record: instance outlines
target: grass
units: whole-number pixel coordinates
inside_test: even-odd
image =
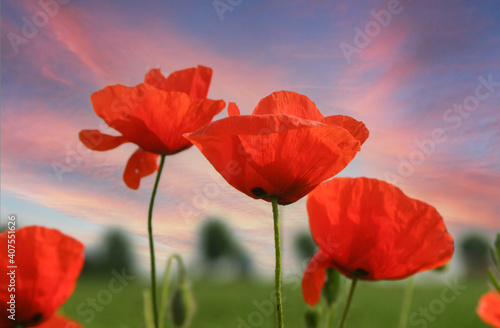
[[[273,295],[273,283],[252,280],[221,283],[206,281],[197,281],[191,286],[196,300],[196,313],[190,326],[194,328],[238,328],[275,327],[275,315],[272,307]],[[143,327],[143,312],[142,291],[148,284],[139,279],[121,281],[110,277],[90,278],[81,278],[73,295],[63,307],[64,314],[81,322],[85,327],[98,328],[136,328]],[[411,310],[412,321],[407,327],[432,328],[482,328],[489,327],[481,322],[475,313],[478,297],[488,289],[486,279],[444,278],[438,282],[431,284],[417,282]],[[381,282],[373,283],[361,281],[358,286],[345,328],[397,328],[405,285],[397,282]],[[296,328],[303,327],[303,315],[305,304],[302,299],[299,281],[284,282],[284,311],[285,327]],[[454,292],[448,286],[458,285]]]

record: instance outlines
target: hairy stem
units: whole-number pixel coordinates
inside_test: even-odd
[[[275,254],[276,263],[275,264],[275,294],[276,302],[277,324],[277,328],[284,328],[283,321],[282,295],[281,276],[281,256],[280,233],[279,221],[278,208],[278,202],[277,197],[273,197],[272,200],[273,217],[274,225]]]
[[[156,270],[155,259],[154,242],[153,235],[152,218],[154,203],[161,175],[164,165],[166,155],[161,155],[161,159],[154,186],[151,197],[148,214],[148,227],[149,247],[150,251],[151,271],[151,293],[153,313],[154,324],[155,328],[159,327],[158,313],[156,291]]]

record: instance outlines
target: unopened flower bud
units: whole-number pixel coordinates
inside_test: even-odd
[[[169,306],[170,314],[174,327],[180,328],[187,327],[192,318],[194,311],[194,300],[190,290],[186,283],[181,283],[173,292],[170,302]]]
[[[323,309],[319,306],[314,307],[308,306],[307,307],[304,314],[304,324],[306,328],[318,328],[320,325],[322,310]]]
[[[309,306],[308,305],[304,314],[304,326],[307,328],[318,328],[321,320],[321,315],[323,311],[323,310],[320,305],[313,307]]]
[[[326,302],[329,306],[333,305],[337,300],[340,292],[341,284],[341,277],[339,272],[333,268],[327,268],[326,274],[326,278],[324,286],[322,291],[325,298]]]

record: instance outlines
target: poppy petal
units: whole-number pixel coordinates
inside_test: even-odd
[[[129,159],[126,166],[123,176],[123,180],[128,187],[135,190],[139,188],[141,178],[145,177],[157,171],[159,167],[157,162],[159,155],[141,149],[137,149],[134,153]]]
[[[144,81],[144,83],[152,86],[156,88],[161,89],[162,84],[165,83],[166,78],[165,77],[161,72],[162,71],[159,68],[155,69],[150,69],[146,75]],[[167,90],[163,89],[166,91],[170,91],[171,90]]]
[[[213,71],[211,68],[199,65],[198,67],[185,69],[174,72],[167,78],[165,78],[159,69],[151,69],[147,74],[145,78],[145,83],[166,91],[174,91],[186,93],[188,95],[192,98],[199,99],[206,99],[207,97]]]
[[[314,102],[304,95],[289,91],[277,91],[279,92],[274,92],[261,100],[255,109],[252,115],[275,114],[285,114],[305,119],[321,122],[324,117],[317,108]]]
[[[333,116],[325,117],[322,122],[329,125],[336,125],[341,127],[345,129],[350,132],[353,137],[360,141],[361,145],[364,143],[369,136],[369,132],[364,123],[356,120],[351,117],[343,115],[335,115]]]
[[[113,136],[101,133],[99,130],[82,130],[79,134],[79,138],[82,143],[88,148],[92,150],[101,151],[105,151],[113,149],[119,146],[124,143],[129,142],[122,136]]]
[[[477,309],[477,313],[482,320],[486,323],[496,328],[500,328],[500,295],[494,291],[490,291],[482,296],[479,301],[479,304]]]
[[[160,91],[139,85],[140,86],[130,88],[122,85],[117,85],[113,86],[109,86],[92,94],[91,99],[95,113],[100,117],[111,127],[118,131],[128,140],[150,151],[159,153],[165,150],[165,146],[159,136],[149,129],[141,117],[148,114],[148,109],[145,103],[150,93],[152,95]],[[158,109],[159,104],[154,104],[156,109]]]
[[[327,257],[320,249],[311,259],[308,264],[304,273],[302,281],[302,291],[305,302],[312,306],[319,302],[321,297],[321,291],[325,282],[326,269],[332,266],[328,264]]]
[[[234,187],[251,197],[269,200],[271,196],[279,196],[278,203],[285,204],[293,202],[304,196],[324,180],[338,173],[352,160],[359,149],[359,141],[355,140],[345,129],[335,126],[330,126],[317,122],[305,120],[292,116],[279,114],[275,115],[255,115],[231,116],[211,123],[186,137],[197,146],[220,174]]]
[[[361,279],[371,280],[386,279],[401,279],[421,271],[437,268],[447,263],[451,258],[454,250],[453,239],[448,233],[442,217],[435,208],[425,203],[408,197],[398,188],[383,181],[365,178],[335,178],[320,185],[309,194],[307,201],[310,225],[313,236],[320,249],[329,255],[333,266],[347,276],[352,277],[355,272],[361,270],[367,273]]]
[[[50,318],[46,321],[39,325],[35,326],[37,328],[81,328],[84,327],[77,322],[67,318],[61,315],[56,314]]]
[[[15,262],[16,268],[16,323],[28,327],[42,322],[51,317],[62,304],[67,300],[74,290],[77,279],[83,266],[84,258],[83,252],[84,246],[78,241],[56,230],[37,226],[27,226],[16,230],[15,234],[16,248]],[[8,289],[9,279],[1,279],[0,288],[0,299],[2,304],[1,308],[3,313],[7,313],[6,306],[10,296]],[[7,249],[7,244],[9,239],[7,230],[0,235],[0,244],[3,249]],[[0,317],[0,327],[12,327],[12,320],[8,319],[6,314]],[[8,263],[9,258],[5,256],[0,258],[0,265],[5,268],[13,263]]]
[[[228,109],[228,116],[238,116],[240,115],[240,111],[237,105],[233,102],[229,102]]]
[[[105,120],[107,124],[117,130],[128,140],[136,144],[143,149],[158,154],[173,154],[192,146],[181,134],[193,131],[206,124],[225,107],[225,102],[221,100],[217,101],[213,100],[193,99],[183,92],[166,92],[143,84],[133,87],[126,87],[121,85],[109,86],[92,94],[91,98],[96,114]]]

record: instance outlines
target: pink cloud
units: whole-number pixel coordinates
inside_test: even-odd
[[[251,57],[235,58],[206,41],[181,32],[163,20],[152,16],[140,21],[141,29],[132,26],[110,8],[99,10],[68,5],[62,8],[38,36],[27,44],[18,57],[7,57],[15,80],[9,86],[14,92],[2,98],[2,188],[5,192],[43,207],[52,208],[66,215],[101,224],[125,223],[128,229],[144,237],[146,206],[154,177],[145,178],[139,191],[127,190],[121,177],[126,161],[136,147],[129,144],[108,152],[87,152],[60,183],[51,169],[53,162],[66,163],[67,157],[81,146],[77,137],[78,130],[98,127],[101,121],[93,112],[89,99],[91,91],[116,83],[134,85],[141,82],[148,67],[161,67],[164,73],[201,64],[215,68],[209,96],[237,102],[243,114],[249,114],[261,98],[286,86],[318,90],[323,93],[313,101],[327,103],[324,114],[344,113],[364,121],[372,134],[355,160],[353,174],[382,178],[385,171],[397,170],[400,156],[406,156],[415,148],[413,140],[426,138],[435,126],[440,124],[442,112],[452,104],[441,97],[433,101],[434,111],[407,114],[405,110],[423,101],[422,94],[408,92],[408,87],[421,87],[429,82],[421,78],[425,67],[408,46],[408,39],[419,25],[412,19],[397,17],[350,65],[335,67],[340,74],[332,76],[332,87],[314,84],[315,75],[301,84],[295,82],[291,68],[276,63],[264,64]],[[207,213],[227,216],[243,241],[261,254],[268,254],[272,248],[272,233],[269,204],[252,200],[229,187],[195,148],[169,158],[155,211],[155,224],[158,241],[175,248],[194,250],[197,227]],[[401,186],[409,195],[435,205],[448,222],[499,228],[496,217],[499,210],[494,202],[500,197],[494,186],[498,185],[492,177],[498,176],[497,168],[487,166],[497,161],[498,154],[491,153],[479,159],[468,159],[468,154],[460,152],[461,142],[469,140],[477,134],[474,123],[470,129],[465,128],[436,150]],[[330,58],[325,44],[314,49],[315,41],[273,47],[277,56],[284,50],[288,60],[299,60],[303,63]],[[285,234],[290,238],[292,230],[307,227],[305,204],[301,201],[284,209]],[[437,44],[423,41],[419,46],[420,51],[431,52]],[[36,10],[36,3],[23,1],[24,11]],[[498,118],[498,107],[493,107],[485,115]],[[271,256],[259,259],[262,264],[272,267]],[[37,91],[30,94],[24,89],[27,84]],[[475,136],[474,143],[481,143],[482,137]],[[312,16],[313,8],[303,16]],[[477,70],[482,65],[470,64]]]

